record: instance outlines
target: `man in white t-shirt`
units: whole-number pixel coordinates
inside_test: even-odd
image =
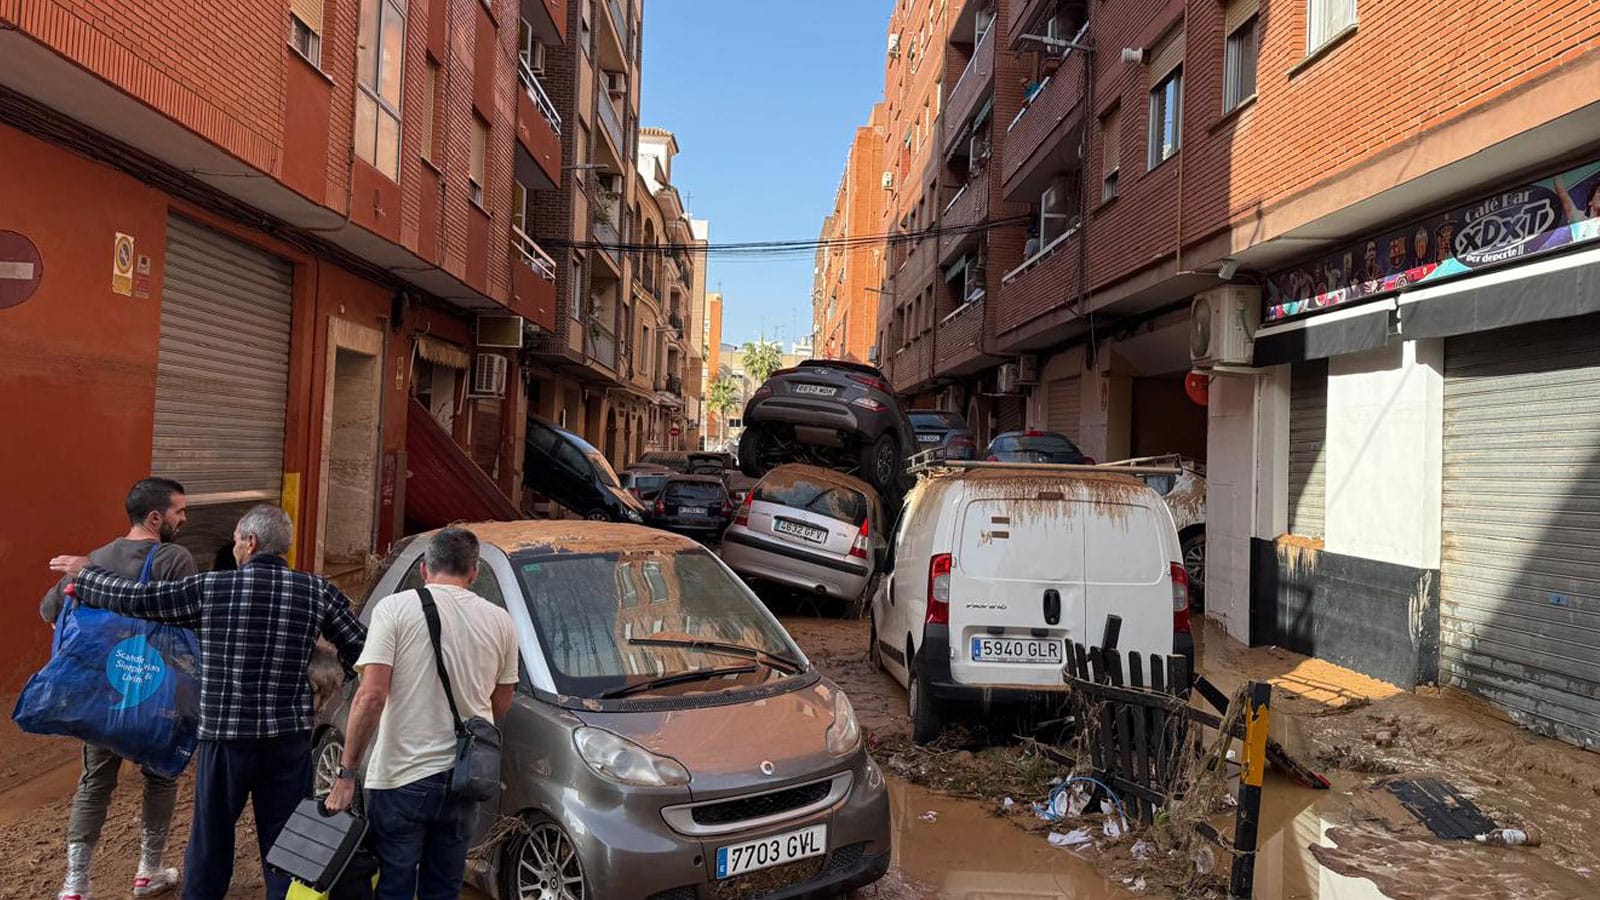
[[[421,566],[424,589],[403,591],[379,600],[369,622],[367,644],[356,665],[362,680],[352,703],[340,774],[325,804],[331,811],[347,808],[353,799],[355,770],[371,741],[372,750],[365,777],[366,811],[380,870],[375,900],[455,900],[460,894],[474,819],[473,803],[448,795],[456,748],[455,722],[441,682],[423,604],[423,594],[431,595],[438,614],[442,655],[462,721],[476,716],[501,720],[511,704],[519,672],[515,628],[509,613],[467,589],[478,579],[480,542],[469,530],[446,527],[431,538]]]

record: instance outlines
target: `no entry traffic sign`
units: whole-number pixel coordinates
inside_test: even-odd
[[[16,306],[29,299],[36,291],[42,278],[44,268],[42,258],[36,245],[28,238],[16,232],[0,230],[0,310]]]

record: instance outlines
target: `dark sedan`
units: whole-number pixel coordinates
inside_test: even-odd
[[[733,515],[733,507],[727,490],[721,478],[708,475],[676,475],[671,478],[656,496],[648,521],[654,527],[691,537],[702,538],[715,538],[726,528]]]
[[[942,449],[946,459],[971,460],[975,454],[976,449],[974,436],[964,418],[958,413],[939,410],[910,410],[908,415],[916,435],[918,451]]]
[[[1064,434],[1034,430],[1001,433],[993,439],[985,453],[985,460],[999,462],[1092,465],[1095,461],[1086,455]]]
[[[524,485],[586,519],[599,521],[643,523],[644,508],[641,502],[624,489],[611,465],[598,450],[578,436],[538,417],[529,416],[526,429],[526,457]]]

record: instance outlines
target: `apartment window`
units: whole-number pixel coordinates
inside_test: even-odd
[[[529,232],[527,208],[529,193],[525,186],[520,181],[514,180],[513,185],[511,220],[512,227],[524,233]]]
[[[975,17],[974,30],[974,44],[981,43],[993,25],[997,14],[993,7],[986,7],[978,11]]]
[[[1040,235],[1042,246],[1047,247],[1070,231],[1073,224],[1072,182],[1068,179],[1058,178],[1042,193],[1040,207]]]
[[[584,292],[583,288],[584,276],[583,260],[581,256],[574,256],[571,261],[570,275],[571,279],[571,289],[569,301],[569,312],[572,319],[579,322],[584,321]]]
[[[1100,124],[1102,145],[1102,203],[1117,197],[1120,166],[1120,118],[1118,109],[1113,109],[1103,117]]]
[[[314,66],[320,67],[320,33],[324,19],[323,0],[290,0],[290,18],[289,45]]]
[[[643,338],[641,342],[640,354],[641,356],[640,367],[642,371],[649,372],[651,365],[651,355],[653,347],[652,338],[652,329],[646,325],[643,329]]]
[[[1308,0],[1307,39],[1307,54],[1313,53],[1357,23],[1357,0]]]
[[[355,146],[358,156],[398,182],[405,23],[404,5],[393,0],[362,0],[358,62],[359,91],[357,100]]]
[[[1224,113],[1230,112],[1255,95],[1256,91],[1259,47],[1259,21],[1257,0],[1238,0],[1227,8],[1225,19],[1226,38],[1225,55]]]
[[[1153,169],[1177,153],[1181,145],[1182,82],[1182,68],[1175,69],[1152,89],[1150,103],[1149,168]]]
[[[473,121],[471,166],[469,176],[469,190],[472,201],[481,207],[484,203],[484,192],[488,127],[480,118],[474,116]]]
[[[424,87],[422,96],[423,104],[420,112],[421,146],[421,158],[432,163],[437,158],[435,123],[435,111],[437,107],[437,96],[440,85],[440,65],[430,57],[426,62]]]

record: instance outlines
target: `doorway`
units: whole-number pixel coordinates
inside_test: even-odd
[[[377,500],[378,449],[380,425],[382,333],[336,319],[330,322],[324,405],[315,568],[348,594],[363,590],[368,579],[369,558],[373,547]]]

